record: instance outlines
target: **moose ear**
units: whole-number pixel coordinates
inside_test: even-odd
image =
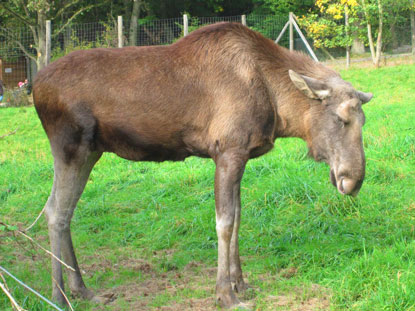
[[[367,93],[359,91],[357,91],[357,94],[359,98],[362,102],[362,104],[364,104],[368,102],[373,98],[373,94],[371,93]]]
[[[289,70],[288,72],[291,80],[296,87],[303,93],[308,97],[314,99],[320,99],[322,100],[328,97],[331,93],[331,89],[323,82],[319,80],[299,74],[292,70]]]

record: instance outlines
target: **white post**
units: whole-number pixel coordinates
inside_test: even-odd
[[[52,21],[48,20],[46,22],[46,42],[45,46],[46,50],[45,65],[47,65],[50,63],[51,55],[51,22]]]
[[[289,50],[292,51],[294,50],[294,39],[293,22],[293,13],[291,12],[289,12]]]
[[[121,48],[123,47],[123,18],[122,16],[118,16],[118,47]]]
[[[188,34],[188,18],[187,14],[184,14],[183,17],[183,32],[184,36],[187,36]]]
[[[241,18],[242,25],[246,26],[247,25],[246,20],[246,15],[242,15]]]

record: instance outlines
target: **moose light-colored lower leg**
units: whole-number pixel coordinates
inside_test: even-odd
[[[230,271],[231,261],[231,239],[233,234],[235,218],[237,207],[240,203],[240,185],[246,162],[248,158],[245,153],[234,151],[232,152],[226,152],[218,156],[215,160],[216,164],[215,185],[216,215],[216,227],[218,239],[218,268],[216,288],[216,296],[218,304],[224,307],[228,308],[239,305],[240,302],[232,289]],[[238,247],[236,242],[235,247]]]
[[[243,278],[240,260],[239,251],[239,237],[238,235],[240,223],[241,211],[240,193],[238,193],[237,197],[237,203],[235,209],[235,215],[232,236],[230,244],[230,278],[233,290],[236,292],[243,292],[247,287],[245,283]],[[240,189],[237,190],[240,192]]]

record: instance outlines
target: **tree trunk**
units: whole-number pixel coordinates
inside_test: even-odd
[[[45,67],[46,65],[46,14],[43,10],[39,10],[38,14],[37,33],[38,42],[36,42],[37,50],[37,69],[38,71]]]
[[[410,18],[411,22],[411,40],[412,50],[412,54],[415,54],[415,5],[414,0],[411,0]]]
[[[350,37],[349,30],[349,19],[348,8],[346,4],[345,9],[345,19],[346,33],[347,39],[348,41]],[[346,49],[346,68],[350,68],[350,61],[351,63],[350,56],[350,52],[351,48],[349,44],[347,44]]]
[[[369,46],[371,54],[372,60],[375,64],[375,52],[372,34],[372,27],[369,18],[369,16],[366,5],[365,0],[362,0],[362,6],[363,10],[366,20],[368,36]]]
[[[137,44],[137,26],[139,15],[141,3],[141,0],[133,0],[133,7],[130,21],[129,40],[129,45],[134,46]]]
[[[375,60],[376,58],[374,44],[372,34],[372,30],[371,25],[368,20],[367,22],[368,38],[370,51],[371,53],[372,60],[375,64]]]
[[[376,47],[376,53],[375,66],[378,68],[380,65],[380,61],[382,49],[382,42],[383,22],[383,9],[381,1],[383,0],[378,0],[379,21],[379,22],[378,31],[378,33]]]
[[[368,33],[368,37],[369,45],[371,53],[372,60],[375,66],[379,68],[380,62],[381,52],[382,46],[382,42],[383,20],[383,7],[381,1],[383,0],[377,0],[378,8],[379,20],[378,33],[376,45],[376,52],[375,50],[375,46],[373,41],[372,30],[372,26],[370,22],[369,15],[366,5],[365,0],[362,0],[362,5],[363,9],[366,19]]]

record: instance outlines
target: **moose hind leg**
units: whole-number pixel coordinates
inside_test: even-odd
[[[230,244],[230,277],[232,288],[235,292],[241,293],[247,289],[247,285],[245,283],[243,278],[240,260],[239,251],[239,247],[238,234],[240,225],[241,209],[240,195],[239,192],[236,198],[235,215],[232,236]],[[240,188],[236,191],[240,192]]]
[[[77,203],[83,191],[90,173],[94,165],[98,160],[102,153],[85,151],[78,153],[78,157],[69,163],[61,159],[55,155],[54,167],[55,171],[52,193],[47,203],[45,211],[48,223],[50,241],[53,254],[59,258],[63,255],[65,263],[72,267],[75,271],[68,269],[68,279],[70,288],[73,293],[88,299],[93,299],[93,294],[87,290],[81,276],[73,248],[70,230],[70,224],[73,213]],[[62,275],[62,266],[56,259],[52,259],[52,295],[55,300],[60,303],[65,304],[65,300],[61,291],[64,287]]]

